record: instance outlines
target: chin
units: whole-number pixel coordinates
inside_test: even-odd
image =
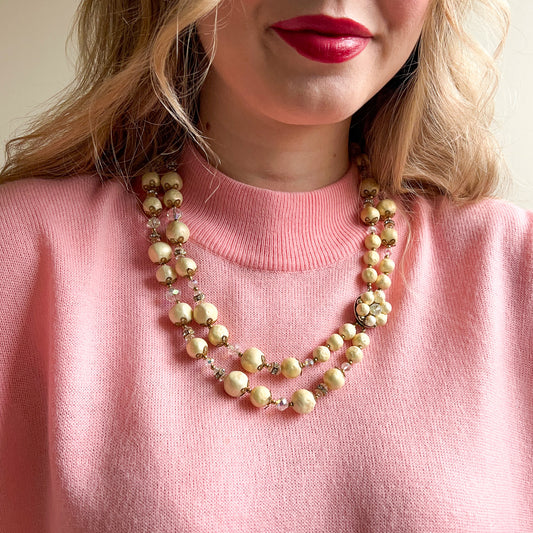
[[[262,91],[262,96],[255,101],[256,109],[261,109],[280,122],[288,124],[315,125],[322,125],[338,123],[343,121],[350,117],[364,105],[373,95],[371,91],[354,91],[354,85],[344,86],[347,84],[329,83],[318,83],[315,79],[302,85],[292,84],[288,87],[278,88],[273,88],[269,95]],[[269,107],[271,112],[267,113]]]
[[[347,102],[340,100],[332,100],[329,96],[328,100],[317,105],[316,101],[306,102],[302,99],[293,106],[287,106],[285,103],[270,114],[272,118],[282,123],[296,125],[305,125],[312,126],[334,124],[350,119],[353,114],[364,104],[364,101],[359,104],[358,101],[351,100]]]

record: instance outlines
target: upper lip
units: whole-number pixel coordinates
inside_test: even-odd
[[[371,38],[373,35],[365,26],[349,18],[336,18],[329,16],[320,14],[318,15],[309,15],[301,16],[276,22],[271,26],[275,29],[279,29],[287,31],[305,31],[334,36],[346,36],[367,38]]]

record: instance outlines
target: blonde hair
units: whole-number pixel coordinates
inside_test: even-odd
[[[121,177],[127,181],[149,167],[157,167],[162,157],[178,156],[186,140],[193,140],[213,162],[214,155],[196,127],[198,97],[210,64],[195,32],[195,22],[217,7],[221,0],[82,0],[75,23],[79,52],[75,81],[61,95],[58,103],[31,123],[26,134],[11,140],[6,147],[6,163],[0,174],[0,182],[35,176],[57,178],[84,173],[98,173],[102,178]],[[499,151],[489,128],[493,118],[492,104],[497,81],[494,59],[498,54],[508,26],[508,10],[504,0],[433,0],[418,44],[408,62],[389,84],[353,117],[353,139],[365,138],[365,147],[371,158],[374,173],[390,193],[445,194],[456,200],[472,200],[493,194],[502,176]],[[477,7],[484,17],[491,15],[500,31],[495,54],[489,54],[476,42],[465,27],[468,16]]]

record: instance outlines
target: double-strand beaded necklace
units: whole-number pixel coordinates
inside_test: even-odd
[[[344,386],[347,372],[363,359],[363,351],[371,342],[366,330],[385,325],[392,309],[383,292],[391,286],[390,274],[396,266],[391,258],[391,248],[396,245],[397,235],[393,218],[396,211],[396,204],[390,199],[383,199],[376,204],[380,185],[371,177],[368,157],[364,153],[354,156],[361,180],[360,191],[363,202],[360,219],[368,226],[368,233],[364,240],[366,251],[363,257],[365,267],[360,275],[367,288],[354,302],[355,323],[345,323],[308,357],[303,362],[294,357],[287,357],[281,362],[268,362],[265,354],[254,346],[242,351],[239,346],[229,343],[230,334],[227,328],[218,322],[218,309],[207,301],[197,278],[198,266],[187,254],[185,247],[190,235],[189,229],[182,219],[180,208],[183,202],[181,176],[175,171],[166,172],[161,178],[154,171],[142,175],[142,187],[146,194],[142,208],[149,219],[147,225],[150,229],[148,255],[152,262],[158,265],[155,275],[158,282],[167,287],[167,299],[174,304],[168,313],[171,322],[181,329],[188,355],[197,360],[204,360],[213,373],[216,380],[223,382],[225,392],[232,397],[240,397],[248,393],[253,406],[264,408],[274,405],[282,412],[291,406],[297,413],[306,414],[313,410],[318,399]],[[285,396],[274,400],[269,389],[261,385],[250,387],[248,375],[239,370],[228,372],[215,364],[215,360],[210,354],[210,347],[226,349],[231,355],[240,358],[242,369],[251,374],[265,371],[292,379],[299,377],[305,369],[329,360],[332,353],[341,350],[345,342],[352,342],[345,352],[346,360],[340,366],[328,369],[314,391],[297,389],[288,400]],[[182,291],[175,286],[179,278],[186,278],[192,293],[191,304],[182,301]],[[207,340],[199,336],[191,326],[192,322],[208,329]],[[162,224],[161,216],[165,207],[166,211],[165,243],[159,230]],[[383,228],[379,235],[376,226],[381,219]],[[378,249],[383,246],[386,250],[381,259]]]

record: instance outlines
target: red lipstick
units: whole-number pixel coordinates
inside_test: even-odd
[[[284,41],[301,55],[314,61],[326,63],[339,63],[347,61],[361,53],[366,47],[373,35],[366,27],[349,18],[335,18],[324,15],[307,15],[276,22],[271,27]]]

